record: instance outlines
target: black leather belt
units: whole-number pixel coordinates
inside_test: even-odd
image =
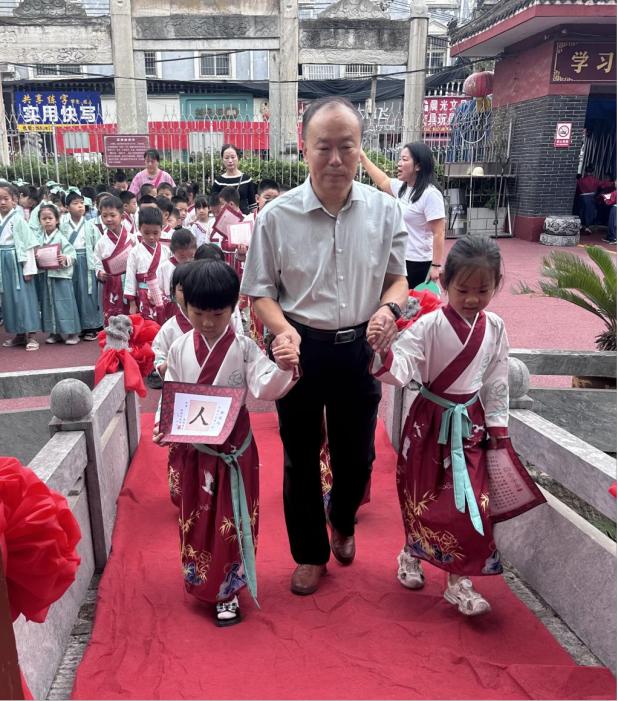
[[[302,338],[335,344],[345,344],[353,342],[366,337],[366,331],[368,322],[349,328],[336,330],[326,330],[316,329],[305,325],[286,317],[286,318],[297,330]]]

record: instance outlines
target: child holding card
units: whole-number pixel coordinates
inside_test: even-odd
[[[187,229],[181,228],[173,232],[170,243],[171,256],[158,267],[157,274],[157,278],[159,286],[163,293],[165,310],[165,318],[166,320],[175,315],[175,304],[170,303],[170,288],[173,296],[174,288],[172,285],[172,277],[175,270],[178,265],[193,260],[195,256],[197,247],[194,235]]]
[[[141,242],[131,250],[128,257],[124,287],[124,295],[129,302],[130,314],[138,313],[145,319],[152,319],[161,325],[165,322],[165,317],[163,292],[156,277],[160,268],[170,257],[169,248],[161,244],[160,240],[163,223],[162,215],[158,208],[141,208],[139,214],[139,228],[141,236]]]
[[[380,381],[402,388],[413,379],[422,385],[405,422],[397,468],[397,483],[406,539],[398,560],[398,580],[409,589],[422,589],[425,580],[419,560],[425,560],[449,573],[444,598],[466,616],[475,616],[490,611],[490,604],[472,585],[470,575],[500,575],[502,567],[492,534],[493,522],[513,517],[543,502],[543,498],[512,450],[508,436],[508,342],[502,318],[485,310],[502,281],[502,261],[498,245],[489,238],[467,236],[457,240],[447,258],[440,280],[449,297],[448,305],[421,317],[395,341],[391,349],[374,356],[371,370]],[[488,459],[510,462],[505,469],[521,487],[522,499],[505,511],[501,505],[503,495],[491,488],[488,472]],[[370,322],[367,332],[369,343],[378,330]]]
[[[102,235],[97,242],[94,253],[96,271],[98,280],[103,283],[103,313],[105,326],[110,315],[129,314],[129,306],[123,295],[124,276],[126,269],[128,256],[130,251],[136,242],[134,237],[130,235],[122,221],[123,209],[122,201],[118,197],[112,196],[106,196],[100,202],[99,207],[101,223],[103,228]]]
[[[243,221],[244,217],[239,205],[240,201],[240,197],[237,189],[233,187],[224,187],[219,193],[219,201],[222,208],[214,224],[214,229],[222,236],[221,243],[221,248],[225,255],[226,262],[234,268],[241,279],[247,252],[247,246],[242,244],[235,244],[231,241],[229,228],[230,224],[237,224]],[[228,212],[236,216],[229,217],[225,216]],[[221,224],[225,219],[225,225]],[[231,221],[228,224],[228,217]]]
[[[0,295],[5,330],[14,336],[4,341],[3,347],[25,346],[28,351],[38,350],[39,344],[34,335],[41,328],[36,284],[34,279],[37,273],[35,250],[39,243],[36,233],[16,211],[17,189],[10,183],[0,183]]]
[[[220,626],[228,626],[241,621],[237,592],[246,585],[256,597],[255,546],[258,530],[258,453],[251,431],[248,412],[244,404],[238,409],[238,416],[229,436],[220,446],[211,441],[178,444],[172,455],[172,468],[177,475],[180,504],[181,557],[186,589],[200,601],[215,605],[215,623]],[[277,400],[290,390],[297,378],[298,352],[290,342],[272,349],[277,364],[267,358],[249,338],[235,334],[230,326],[230,319],[239,296],[239,280],[236,272],[222,261],[192,262],[182,285],[187,314],[194,330],[174,342],[168,354],[165,381],[212,385],[216,388],[246,388],[255,397],[266,400]],[[157,417],[152,438],[160,444],[165,434],[160,431]],[[162,428],[172,423],[165,418]],[[199,420],[194,430],[199,431]]]
[[[41,316],[43,330],[49,333],[46,343],[53,344],[64,341],[62,335],[66,335],[66,345],[74,345],[80,342],[81,325],[73,285],[73,268],[76,257],[76,250],[59,230],[60,214],[54,205],[48,204],[40,206],[38,215],[42,231],[42,245],[36,252],[37,264],[41,273]]]
[[[77,190],[68,194],[66,200],[68,211],[68,216],[60,227],[61,232],[75,249],[76,257],[73,273],[73,284],[75,296],[79,312],[81,329],[84,341],[97,341],[97,331],[103,324],[102,308],[96,274],[94,253],[100,234],[92,222],[85,219],[85,206],[84,197]]]
[[[208,199],[204,196],[200,196],[195,199],[194,217],[190,226],[191,230],[195,237],[198,247],[205,243],[211,243],[212,224],[214,222],[210,220],[210,215]]]

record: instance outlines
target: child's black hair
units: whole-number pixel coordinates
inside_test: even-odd
[[[194,203],[195,209],[201,209],[208,208],[210,207],[208,198],[204,196],[197,196]]]
[[[123,213],[123,206],[122,202],[119,198],[112,195],[109,195],[102,198],[99,203],[99,210],[103,210],[105,208],[110,208],[115,209],[121,213]]]
[[[184,187],[185,190],[188,195],[193,195],[194,199],[198,195],[199,191],[199,186],[197,183],[191,182],[187,182]]]
[[[187,204],[189,203],[188,198],[185,192],[179,189],[174,197],[172,197],[172,203],[175,205],[182,202]]]
[[[218,196],[219,200],[222,200],[227,203],[233,203],[238,207],[240,204],[240,197],[238,188],[229,186],[226,186],[220,191]]]
[[[100,183],[96,185],[96,195],[101,194],[107,192],[108,192],[108,185],[105,183]]]
[[[471,271],[475,268],[484,268],[493,273],[495,286],[497,290],[502,279],[502,259],[499,246],[494,240],[488,237],[467,235],[458,239],[450,250],[445,262],[443,274],[443,282],[446,289],[459,273],[464,270]]]
[[[19,193],[17,188],[11,183],[7,181],[2,181],[0,184],[0,189],[7,190],[11,197],[13,199],[17,200]]]
[[[47,210],[52,212],[58,224],[60,220],[60,214],[58,208],[53,204],[48,203],[41,206],[38,211],[38,215],[39,221],[42,213]]]
[[[170,245],[170,249],[173,253],[180,249],[195,248],[196,246],[196,239],[192,232],[185,228],[179,228],[174,231],[171,238]]]
[[[180,212],[177,208],[173,207],[171,214],[171,216],[172,216],[178,220],[180,219]]]
[[[177,285],[184,286],[184,281],[186,277],[195,263],[195,261],[189,261],[184,263],[183,263],[176,266],[172,275],[170,286],[170,297],[174,297]]]
[[[151,195],[144,195],[138,198],[138,205],[149,204],[156,204],[157,198]]]
[[[95,196],[96,198],[96,193],[95,189],[91,186],[85,186],[81,188],[82,195],[94,201]]]
[[[275,190],[278,192],[280,191],[280,187],[278,183],[274,180],[270,179],[264,179],[260,181],[257,190],[257,194],[260,195],[267,190]]]
[[[84,202],[84,197],[80,192],[71,191],[66,195],[65,202],[65,207],[69,207],[71,203],[78,200]]]
[[[50,199],[53,204],[58,205],[65,206],[65,196],[64,192],[55,192],[50,195]]]
[[[219,193],[210,193],[208,197],[208,204],[209,208],[213,208],[218,206],[219,204]]]
[[[113,182],[118,183],[123,182],[127,182],[127,178],[126,174],[123,170],[120,169],[116,170],[114,175]]]
[[[126,191],[122,191],[119,195],[119,199],[122,201],[123,205],[128,205],[131,201],[132,199],[136,199],[136,195],[132,192],[129,190],[124,190]]]
[[[24,196],[25,196],[34,201],[37,202],[39,201],[37,188],[31,185],[23,185],[18,188],[18,194]]]
[[[163,226],[163,219],[161,211],[155,207],[148,207],[144,208],[140,208],[139,213],[139,227],[141,228],[142,225],[157,225],[161,227]]]
[[[174,207],[170,199],[164,196],[158,196],[155,200],[157,206],[162,212],[166,212],[168,215],[172,213]]]
[[[95,203],[98,208],[100,208],[100,204],[103,199],[110,197],[115,197],[112,193],[105,191],[107,192],[98,193],[95,197]]]
[[[224,255],[220,248],[216,244],[210,243],[204,243],[197,248],[195,255],[195,260],[213,260],[224,261]]]
[[[152,183],[145,183],[140,187],[139,194],[138,198],[140,199],[144,196],[150,194],[151,190],[155,190],[156,193],[156,189]]]
[[[182,284],[185,303],[200,310],[216,310],[228,308],[234,309],[239,299],[240,282],[237,274],[234,269],[222,261],[212,260],[195,261]]]

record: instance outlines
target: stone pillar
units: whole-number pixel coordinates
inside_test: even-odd
[[[148,129],[147,82],[145,68],[145,55],[143,51],[133,51],[133,58],[135,78],[135,93],[137,117],[137,128],[139,133],[148,134]]]
[[[0,165],[8,166],[10,164],[8,138],[8,124],[5,113],[4,100],[2,97],[2,79],[0,73]]]
[[[117,116],[118,133],[147,133],[147,113],[145,108],[138,104],[138,98],[139,92],[134,59],[131,0],[112,0],[110,7],[111,25],[111,33],[114,74],[121,77],[115,77],[115,92]]]
[[[425,90],[426,49],[429,18],[427,8],[423,0],[419,0],[412,3],[411,11],[408,56],[406,70],[412,72],[406,73],[404,91],[403,143],[421,140],[423,133],[422,127],[423,105]]]
[[[270,158],[280,158],[297,154],[297,94],[299,34],[298,15],[298,0],[280,0],[279,7],[279,52],[270,52],[270,79],[269,92],[270,114]]]

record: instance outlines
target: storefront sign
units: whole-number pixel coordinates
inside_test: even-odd
[[[609,42],[594,42],[564,41],[566,42],[555,42],[551,83],[577,82],[584,83],[616,83],[616,44]]]
[[[428,97],[424,98],[423,107],[423,128],[425,132],[438,133],[448,133],[457,108],[463,102],[471,98],[463,97],[437,96],[439,97]]]
[[[572,133],[572,123],[559,122],[557,124],[554,141],[554,148],[561,148],[570,147],[571,143]]]
[[[15,91],[15,108],[18,131],[52,132],[55,127],[103,124],[100,94],[96,92],[76,91]]]
[[[148,135],[106,135],[104,138],[104,152],[105,164],[109,167],[123,168],[126,167],[143,167],[144,163],[144,152],[150,147]]]

